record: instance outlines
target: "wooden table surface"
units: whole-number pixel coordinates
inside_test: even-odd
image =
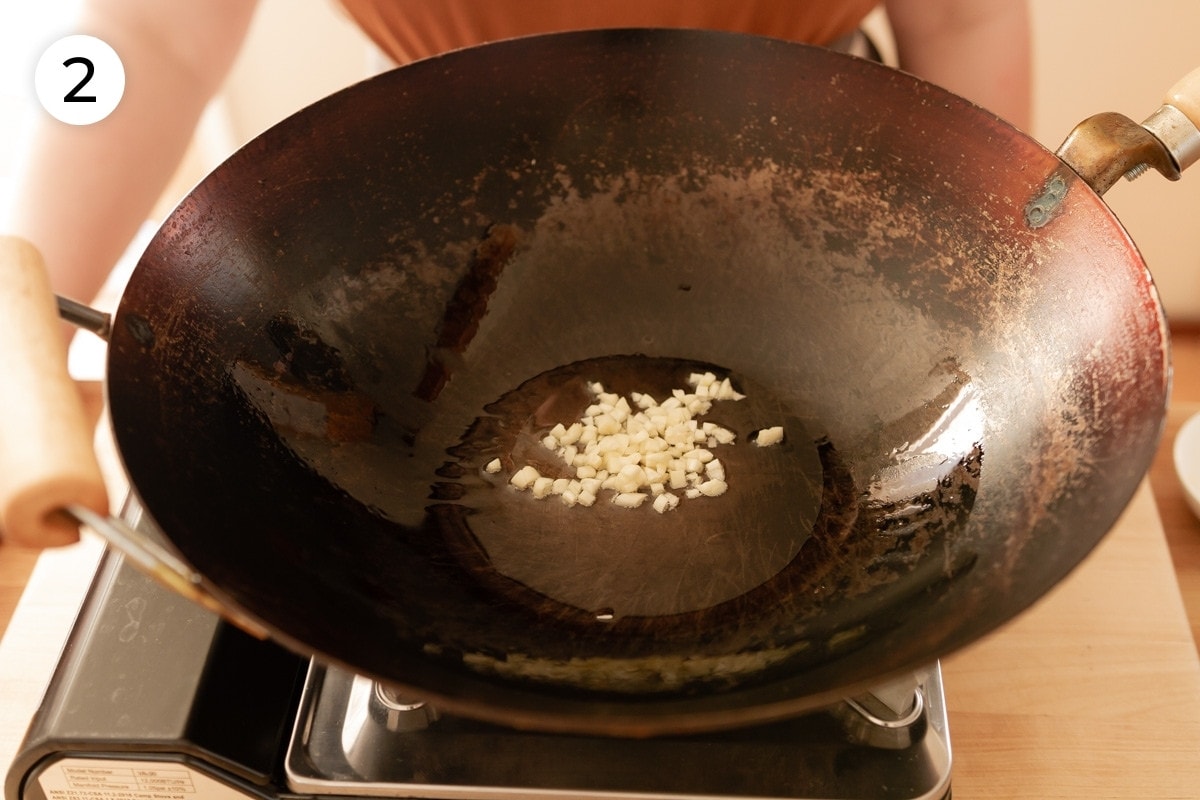
[[[1200,525],[1185,505],[1168,456],[1174,433],[1183,420],[1200,410],[1200,339],[1195,338],[1195,399],[1174,398],[1159,459],[1117,527],[1070,577],[1016,621],[942,662],[954,759],[955,798],[1200,798],[1200,665],[1193,632],[1200,632]],[[13,618],[9,633],[0,643],[0,770],[6,769],[39,695],[100,545],[90,541],[70,551],[46,553],[32,579],[42,591],[30,591]],[[35,555],[0,546],[0,619],[7,620],[35,562]],[[1177,380],[1177,391],[1191,385]]]

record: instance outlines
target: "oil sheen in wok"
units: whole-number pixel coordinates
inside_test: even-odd
[[[619,508],[602,501],[587,509],[552,502],[540,503],[506,485],[513,470],[528,463],[547,476],[568,477],[568,468],[541,440],[555,424],[576,421],[593,399],[587,383],[600,381],[608,391],[625,396],[638,392],[666,398],[693,373],[711,371],[724,378],[729,371],[702,362],[631,355],[590,359],[539,374],[488,406],[452,452],[457,461],[442,472],[459,476],[452,486],[442,482],[434,491],[471,509],[465,520],[475,555],[501,575],[551,600],[589,611],[606,620],[628,616],[663,616],[702,610],[747,593],[770,580],[792,561],[811,532],[821,501],[822,469],[816,445],[802,421],[768,390],[735,377],[745,400],[716,403],[704,418],[736,433],[739,443],[719,448],[731,488],[723,496],[681,506],[669,515]],[[753,432],[782,419],[794,434],[784,446],[757,448],[748,441]],[[491,458],[500,458],[504,468],[494,476],[481,469]]]

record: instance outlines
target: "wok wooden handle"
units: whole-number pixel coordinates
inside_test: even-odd
[[[1200,68],[1197,68],[1177,82],[1169,89],[1161,107],[1143,123],[1144,127],[1157,138],[1168,151],[1176,169],[1181,172],[1200,159]]]
[[[108,515],[108,498],[81,397],[67,371],[67,347],[61,331],[56,302],[41,256],[31,244],[17,237],[0,236],[0,401],[0,534],[9,542],[25,546],[42,547],[72,543],[78,539],[78,523],[60,511],[74,504]]]
[[[1195,127],[1200,128],[1200,68],[1197,68],[1174,84],[1168,91],[1163,103],[1175,107],[1186,115]]]

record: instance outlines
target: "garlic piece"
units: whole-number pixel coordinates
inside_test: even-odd
[[[637,508],[647,499],[648,495],[638,492],[620,492],[614,496],[613,501],[617,506],[625,508]]]
[[[725,481],[725,472],[723,464],[718,459],[714,459],[705,465],[705,474],[709,479]]]
[[[654,510],[661,514],[673,509],[677,507],[680,501],[677,495],[669,493],[663,493],[654,498],[653,505]]]
[[[510,483],[518,489],[523,490],[529,489],[540,476],[536,468],[526,465],[516,472],[510,479]]]
[[[771,446],[782,442],[784,435],[784,430],[782,426],[774,426],[759,430],[754,437],[755,444],[760,447]]]

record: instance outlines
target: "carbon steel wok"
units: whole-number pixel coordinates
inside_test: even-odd
[[[534,37],[457,52],[398,69],[329,97],[262,134],[202,182],[167,220],[142,257],[113,320],[107,376],[111,417],[123,462],[146,510],[224,609],[288,644],[422,694],[446,710],[520,727],[633,735],[715,728],[783,717],[827,703],[849,690],[917,668],[983,635],[1028,607],[1083,559],[1116,520],[1148,467],[1160,433],[1169,382],[1168,335],[1152,281],[1130,239],[1093,189],[1057,157],[980,108],[895,70],[810,47],[717,32],[614,31]],[[746,400],[716,404],[707,418],[733,429],[739,441],[722,449],[730,491],[662,514],[600,502],[588,509],[535,498],[506,484],[517,466],[553,460],[537,441],[556,422],[570,423],[587,403],[585,381],[663,396],[699,367],[730,378]],[[780,423],[787,437],[778,448],[753,448],[751,432]]]

